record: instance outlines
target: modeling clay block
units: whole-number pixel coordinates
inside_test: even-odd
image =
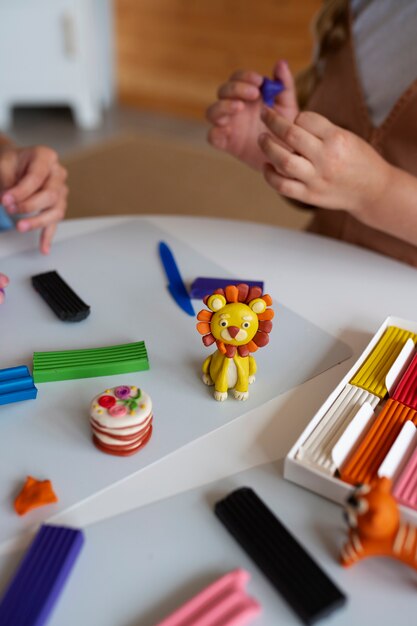
[[[84,537],[81,530],[49,525],[42,525],[0,602],[0,625],[5,626],[43,626],[47,621],[74,565],[84,542]]]
[[[374,420],[366,435],[348,458],[341,468],[340,473],[342,480],[355,485],[361,483],[368,484],[377,477],[378,469],[386,456],[406,421],[410,420],[417,426],[417,412],[394,400],[389,399],[386,403],[381,412]]]
[[[26,366],[16,366],[18,367],[9,368],[0,370],[0,405],[31,399],[35,399],[37,396],[37,389],[34,384],[28,369]]]
[[[35,508],[58,502],[58,498],[54,492],[51,481],[49,480],[40,481],[30,476],[28,476],[24,485],[21,491],[15,500],[14,507],[18,515],[23,515]]]
[[[0,203],[0,231],[10,230],[10,229],[14,228],[14,223],[13,221],[6,211],[4,207]]]
[[[400,431],[393,444],[378,469],[378,476],[390,478],[393,482],[398,477],[413,452],[417,446],[417,427],[411,420],[407,420],[402,426]]]
[[[397,385],[392,396],[392,398],[414,409],[417,409],[417,355],[415,355],[407,369]]]
[[[393,491],[394,496],[398,502],[415,510],[417,510],[417,449],[415,449],[395,483]]]
[[[391,492],[392,481],[385,477],[379,477],[369,485],[361,485],[356,488],[349,497],[346,504],[346,519],[349,525],[349,534],[347,543],[343,547],[341,553],[341,564],[347,567],[366,557],[379,556],[386,556],[397,559],[416,570],[417,570],[417,527],[401,522],[398,506]]]
[[[261,92],[262,98],[264,102],[267,106],[274,106],[276,96],[284,90],[284,86],[281,80],[278,79],[274,80],[265,77],[261,86]]]
[[[167,286],[170,293],[174,300],[180,308],[190,316],[194,316],[195,314],[190,297],[187,291],[174,256],[172,250],[165,242],[161,241],[159,244],[159,255],[167,277],[169,282]]]
[[[150,369],[145,342],[139,342],[99,348],[46,352],[35,352],[33,358],[33,375],[35,382],[46,382],[121,374],[146,370]]]
[[[354,376],[349,382],[353,385],[359,386],[376,395],[380,398],[384,398],[387,394],[387,389],[385,383],[385,379],[388,372],[397,358],[406,342],[410,337],[416,345],[417,339],[417,334],[392,326],[385,331],[385,332],[371,353]]]
[[[319,468],[323,471],[331,475],[335,473],[337,468],[332,457],[332,450],[355,416],[360,408],[367,401],[374,409],[379,402],[379,398],[363,389],[348,384],[331,406],[313,431],[302,445],[297,454],[297,459],[309,465]]]
[[[93,434],[93,441],[97,448],[104,452],[118,456],[127,456],[135,453],[147,444],[152,434],[152,425],[153,419],[151,398],[145,391],[135,386],[121,385],[107,390],[93,398],[90,408],[90,423]]]
[[[230,533],[249,555],[268,578],[273,586],[279,591],[305,624],[310,624],[344,604],[346,598],[343,594],[284,526],[266,506],[252,489],[245,487],[233,492],[215,505],[215,513]]]
[[[71,288],[60,276],[56,271],[51,271],[31,277],[33,286],[61,321],[67,321],[76,322],[84,320],[90,313],[90,306],[83,302],[75,292]]]
[[[237,569],[222,577],[206,588],[156,626],[243,626],[255,618],[260,612],[261,608],[257,601],[246,594],[245,586],[250,577],[249,573],[241,569]]]
[[[198,277],[193,282],[191,285],[190,296],[193,299],[202,299],[213,292],[217,289],[220,288],[224,289],[227,285],[237,285],[243,283],[247,284],[250,287],[259,287],[263,292],[264,284],[262,281],[252,281],[233,279],[214,278]]]
[[[274,311],[268,307],[272,304],[272,298],[258,287],[251,287],[243,283],[238,285],[229,285],[224,289],[217,289],[203,300],[209,310],[201,310],[196,317],[200,321],[196,326],[198,332],[202,335],[203,344],[207,347],[215,343],[217,350],[204,361],[202,368],[203,374],[202,379],[205,384],[214,386],[214,398],[218,401],[224,401],[228,396],[228,389],[232,389],[233,396],[238,400],[243,401],[249,397],[249,385],[254,382],[257,368],[255,359],[249,354],[268,344],[274,315]]]

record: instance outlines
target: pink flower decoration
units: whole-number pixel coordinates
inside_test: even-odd
[[[122,399],[122,400],[126,399],[130,396],[131,390],[129,386],[123,385],[124,386],[120,386],[116,387],[114,392],[117,398]]]
[[[127,413],[127,408],[123,405],[116,404],[108,410],[108,411],[111,416],[116,418],[125,416]]]

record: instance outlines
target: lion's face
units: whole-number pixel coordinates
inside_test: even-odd
[[[268,344],[274,314],[273,310],[268,308],[272,303],[271,297],[267,294],[263,295],[260,287],[250,287],[244,283],[236,285],[229,285],[204,298],[204,302],[209,310],[201,310],[197,316],[198,322],[197,330],[203,336],[202,341],[206,347],[216,343],[219,351],[231,358],[237,353],[242,357],[246,357],[252,352]]]
[[[363,485],[356,487],[347,501],[346,510],[349,526],[352,528],[357,528],[362,536],[366,536],[372,539],[380,539],[391,535],[397,526],[399,521],[399,516],[397,503],[390,492],[391,488],[391,481],[386,478],[379,478],[374,481],[372,485]]]
[[[239,303],[232,303],[230,304],[225,304],[218,312],[214,313],[211,322],[211,332],[216,340],[222,341],[226,344],[238,346],[247,344],[255,335],[258,329],[259,325],[258,317],[247,304]]]

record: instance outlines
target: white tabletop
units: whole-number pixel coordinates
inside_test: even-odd
[[[325,398],[351,366],[382,321],[391,314],[408,319],[417,319],[417,294],[414,287],[416,270],[397,262],[349,245],[305,233],[250,223],[182,217],[147,216],[134,219],[150,221],[161,229],[198,250],[206,257],[228,268],[233,274],[248,278],[262,278],[268,286],[268,291],[293,310],[349,344],[354,352],[352,358],[230,423],[226,427],[188,445],[142,471],[136,476],[109,489],[57,516],[53,521],[83,527],[111,516],[235,473],[262,463],[282,458]],[[118,224],[132,217],[76,220],[63,222],[57,235],[57,241],[98,230],[109,224]],[[0,272],[2,257],[34,246],[37,238],[33,233],[26,235],[11,232],[0,234]],[[220,445],[229,451],[227,455],[215,454]],[[298,489],[296,497],[303,498],[303,490]],[[14,545],[3,546],[3,552],[12,549]],[[240,254],[242,249],[247,250],[247,255]]]
[[[287,306],[350,345],[354,353],[351,359],[269,402],[256,411],[256,420],[251,412],[222,429],[177,451],[154,466],[145,469],[131,482],[122,483],[108,496],[107,492],[57,517],[54,521],[84,526],[118,512],[139,506],[234,473],[258,464],[283,457],[325,398],[358,356],[382,321],[391,313],[411,320],[417,317],[417,294],[413,286],[417,270],[400,263],[353,246],[302,232],[251,223],[202,218],[147,216],[134,219],[150,221],[163,230],[198,250],[206,257],[229,268],[230,272],[249,279],[262,277],[271,293]],[[56,241],[96,231],[106,226],[131,220],[131,216],[124,218],[101,218],[67,221],[61,224],[57,234]],[[35,246],[38,236],[33,233],[26,235],[10,232],[0,234],[0,257]],[[218,449],[219,442],[229,450],[229,454],[212,461],[210,452]],[[242,248],[248,250],[248,255],[241,255]]]

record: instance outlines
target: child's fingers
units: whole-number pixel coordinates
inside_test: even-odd
[[[211,128],[209,132],[207,137],[210,144],[214,147],[220,150],[226,150],[228,146],[229,134],[227,127],[220,127],[216,126]]]
[[[40,239],[40,251],[44,254],[49,254],[51,246],[52,241],[57,228],[57,224],[53,223],[42,229]]]
[[[284,60],[279,60],[275,65],[273,72],[274,77],[280,79],[284,85],[284,89],[276,99],[282,107],[298,109],[298,104],[295,85],[293,76],[289,68],[288,63]]]
[[[271,164],[264,164],[263,171],[264,177],[268,184],[276,190],[280,194],[289,198],[300,201],[305,201],[306,193],[306,187],[302,182],[280,175]]]
[[[208,121],[214,124],[218,124],[221,118],[228,117],[239,112],[243,110],[244,106],[245,106],[243,102],[239,100],[219,100],[213,104],[208,108],[206,113],[206,117]]]
[[[1,152],[0,161],[0,185],[1,189],[0,198],[0,202],[4,205],[3,199],[6,190],[14,185],[17,180],[17,164],[18,158],[16,152],[12,147]]]
[[[230,122],[230,116],[223,116],[218,119],[216,123],[217,126],[222,127],[227,126]]]
[[[27,213],[38,212],[51,207],[55,205],[59,200],[60,195],[58,189],[46,189],[32,195],[28,200],[20,203],[16,208],[16,212],[21,213]]]
[[[61,200],[51,208],[43,211],[40,214],[33,217],[23,219],[18,221],[16,226],[18,231],[23,232],[47,227],[51,223],[57,222],[62,220],[65,214],[65,210],[66,204],[65,200]]]
[[[289,151],[284,146],[280,145],[269,135],[265,133],[260,136],[259,141],[259,145],[268,160],[277,170],[281,174],[287,177],[306,183],[314,176],[315,170],[311,162],[301,156]]]
[[[287,61],[281,59],[277,61],[274,67],[273,72],[274,77],[281,80],[286,90],[294,92],[295,90],[295,84],[293,76]]]
[[[3,289],[9,284],[9,280],[8,277],[3,274],[0,273],[0,304],[3,303],[3,302],[5,298]]]
[[[303,111],[296,117],[295,124],[317,138],[323,140],[335,129],[335,126],[325,117],[317,113],[309,111]]]
[[[249,70],[238,70],[231,75],[229,81],[245,82],[253,85],[259,87],[261,86],[264,79],[262,75],[256,72]]]
[[[265,106],[262,112],[261,117],[264,122],[274,135],[295,152],[314,162],[314,159],[321,147],[321,142],[317,137],[298,125],[290,122],[285,118]]]
[[[34,160],[29,166],[27,172],[14,187],[7,190],[3,197],[3,201],[6,206],[13,203],[18,204],[28,198],[42,187],[49,176],[50,172],[50,165],[46,161],[41,159],[42,160]]]
[[[29,198],[32,194],[42,189],[46,182],[50,176],[65,176],[66,172],[63,167],[59,164],[57,152],[45,146],[34,146],[36,147],[22,149],[18,151],[18,165],[17,170],[18,182],[12,187],[7,190],[2,199],[6,207],[10,204],[18,204]]]
[[[233,80],[221,85],[218,91],[218,99],[230,99],[248,101],[256,101],[260,96],[260,91],[258,86],[242,81]]]
[[[0,274],[0,288],[5,288],[9,284],[9,280],[7,276],[1,273]]]

